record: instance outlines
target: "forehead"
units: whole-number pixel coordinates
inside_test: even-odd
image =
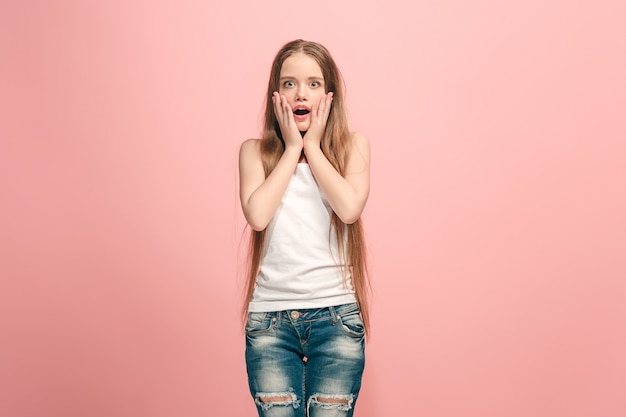
[[[323,79],[323,74],[321,69],[317,62],[310,56],[302,52],[298,52],[288,57],[283,63],[280,73],[280,77],[300,77],[309,78],[314,77]]]

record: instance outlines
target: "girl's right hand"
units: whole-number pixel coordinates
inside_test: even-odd
[[[286,148],[293,148],[300,151],[303,149],[303,142],[302,137],[297,127],[293,114],[291,106],[288,103],[285,97],[274,91],[272,98],[275,114],[278,121],[285,145]]]

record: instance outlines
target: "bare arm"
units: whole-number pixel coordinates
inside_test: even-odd
[[[276,166],[266,179],[260,155],[259,140],[251,139],[244,142],[240,148],[239,161],[240,191],[240,197],[243,213],[249,225],[258,232],[265,229],[274,215],[279,205],[300,157],[300,150],[288,148],[284,152]]]
[[[256,231],[264,230],[271,220],[277,209],[295,170],[303,148],[302,138],[295,125],[291,108],[284,97],[274,93],[272,97],[274,109],[284,137],[285,145],[285,150],[277,164],[266,179],[260,152],[260,141],[252,139],[244,142],[240,148],[239,163],[240,187],[240,199],[244,215],[249,225]]]
[[[304,151],[311,170],[320,188],[326,197],[333,210],[344,223],[351,224],[358,220],[365,206],[369,194],[370,182],[370,149],[367,137],[359,133],[354,133],[351,138],[352,142],[350,155],[347,163],[345,176],[343,178],[327,159],[321,150],[318,143],[304,141]]]

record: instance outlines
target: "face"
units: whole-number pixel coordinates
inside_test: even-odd
[[[284,95],[288,102],[294,112],[294,118],[298,127],[301,132],[307,131],[310,125],[310,112],[314,104],[317,106],[326,93],[324,80],[321,68],[313,58],[301,52],[292,55],[284,61],[280,72],[279,87],[279,94]]]

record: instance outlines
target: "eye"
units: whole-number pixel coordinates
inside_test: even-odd
[[[312,81],[310,84],[310,85],[312,88],[316,88],[321,86],[321,83],[318,81]]]
[[[295,85],[296,84],[292,81],[285,81],[283,84],[284,87],[294,87]]]

